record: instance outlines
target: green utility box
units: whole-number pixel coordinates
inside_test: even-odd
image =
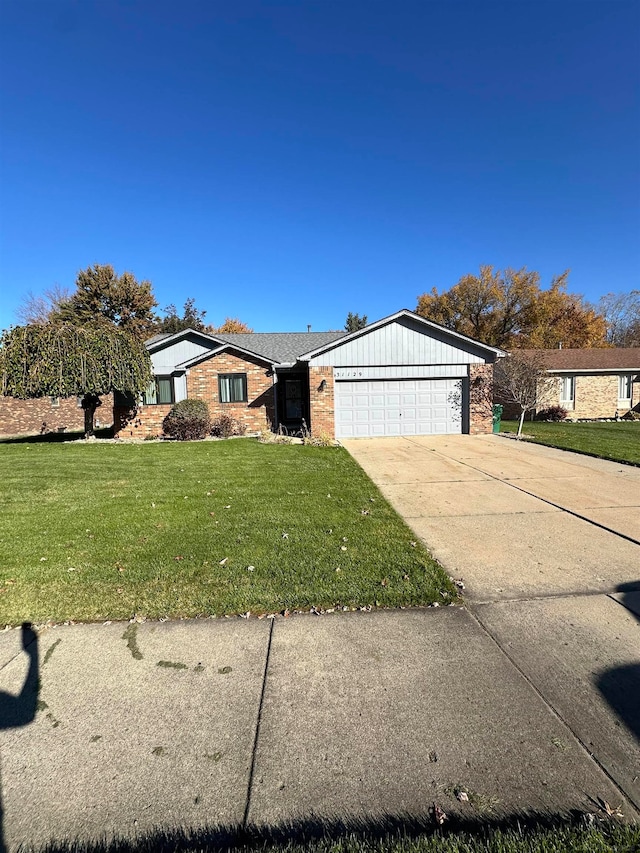
[[[493,405],[493,420],[492,431],[495,435],[500,432],[501,422],[501,418],[503,410],[503,406],[499,404]]]

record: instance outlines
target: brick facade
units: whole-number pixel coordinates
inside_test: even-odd
[[[619,374],[605,374],[603,375],[575,375],[575,396],[573,409],[565,402],[560,400],[560,393],[561,381],[558,379],[558,389],[555,404],[563,405],[568,410],[568,419],[603,419],[614,418],[617,412],[621,416],[629,410],[628,405],[620,404],[618,397],[619,389]],[[640,382],[634,382],[633,393],[634,401],[637,405],[640,391]]]
[[[333,367],[325,366],[309,366],[310,408],[311,431],[313,436],[324,434],[332,438],[335,438],[335,412]],[[324,387],[321,386],[324,380]]]
[[[227,414],[244,424],[249,432],[256,432],[272,427],[275,423],[273,376],[270,368],[263,362],[225,352],[191,367],[187,372],[187,397],[191,399],[201,399],[207,402],[212,420],[223,414]],[[127,411],[116,410],[116,434],[122,438],[142,438],[162,435],[162,423],[171,408],[170,404],[140,405],[131,418],[127,416]],[[247,377],[247,402],[235,403],[221,403],[219,397],[218,375],[244,372]]]
[[[477,435],[491,433],[493,425],[493,364],[470,364],[469,369],[469,435]]]
[[[274,388],[271,368],[262,361],[234,355],[228,351],[200,363],[189,370],[187,376],[187,394],[189,398],[204,399],[208,404],[212,419],[225,413],[246,425],[248,431],[259,431],[275,425]],[[248,401],[244,403],[221,403],[219,399],[218,374],[247,373],[247,393]]]
[[[0,436],[36,435],[51,432],[84,432],[84,411],[78,404],[77,397],[59,398],[55,404],[56,398],[46,397],[28,400],[21,400],[9,397],[0,397]],[[114,421],[113,394],[102,396],[102,405],[96,410],[95,421],[96,427],[110,427]]]

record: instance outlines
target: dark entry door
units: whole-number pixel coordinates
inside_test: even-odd
[[[301,421],[303,417],[303,384],[301,379],[296,378],[284,379],[285,391],[285,421]]]

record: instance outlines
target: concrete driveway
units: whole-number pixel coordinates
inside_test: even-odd
[[[475,603],[576,593],[615,592],[620,585],[640,584],[640,469],[495,436],[445,436],[344,441],[346,448],[442,564],[454,575],[464,577],[467,598]]]
[[[449,573],[464,580],[467,609],[598,764],[635,803],[640,804],[640,469],[494,436],[473,437],[457,436],[350,441],[345,446]]]

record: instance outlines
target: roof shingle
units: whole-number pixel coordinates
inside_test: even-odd
[[[527,353],[542,355],[548,370],[575,371],[583,372],[596,371],[629,371],[640,370],[640,348],[630,348],[547,349],[533,350],[523,350]]]

